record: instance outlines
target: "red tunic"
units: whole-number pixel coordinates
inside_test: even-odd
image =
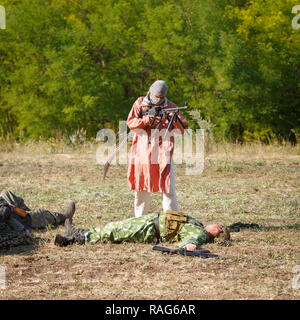
[[[130,130],[135,130],[131,152],[131,158],[128,169],[128,183],[131,190],[168,193],[170,192],[170,164],[174,149],[174,137],[171,135],[169,139],[155,138],[152,139],[151,144],[148,143],[148,139],[151,134],[151,128],[145,125],[143,120],[140,116],[142,109],[142,102],[145,97],[139,97],[134,103],[127,120],[127,124]],[[159,127],[160,135],[165,132],[169,121],[163,120]],[[181,134],[185,133],[178,121],[169,129],[171,130],[175,128],[180,130]],[[179,113],[178,115],[186,128],[188,128],[188,121]],[[177,106],[169,100],[166,108],[173,108]]]

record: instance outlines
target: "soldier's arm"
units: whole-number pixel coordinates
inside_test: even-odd
[[[142,110],[142,106],[141,104],[143,100],[140,96],[135,102],[128,116],[127,121],[127,126],[128,126],[130,130],[140,129],[144,129],[146,126],[150,124],[150,118],[148,117],[139,118]]]
[[[198,247],[205,243],[209,242],[210,238],[206,231],[204,229],[192,224],[189,224],[189,223],[184,225],[178,234],[180,240],[179,240],[178,244],[179,248],[188,246],[191,248],[193,248],[189,245],[195,245],[196,247],[194,250]]]

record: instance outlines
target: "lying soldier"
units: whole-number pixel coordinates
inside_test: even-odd
[[[167,212],[159,215],[150,214],[140,217],[135,217],[116,222],[112,222],[103,227],[99,227],[88,229],[77,229],[72,226],[72,219],[66,219],[65,223],[66,231],[65,235],[55,234],[54,244],[58,246],[66,246],[75,243],[79,244],[105,242],[109,241],[113,243],[130,242],[155,243],[177,240],[179,248],[184,248],[189,251],[195,250],[205,243],[210,242],[222,233],[228,240],[230,236],[228,229],[218,224],[210,224],[205,227],[197,221],[179,212],[168,210]]]
[[[3,190],[0,195],[0,223],[5,223],[9,225],[14,231],[20,231],[45,228],[46,226],[50,225],[54,226],[63,225],[67,218],[71,219],[75,211],[75,203],[71,202],[66,210],[63,214],[40,209],[34,211],[30,209],[25,205],[24,200],[16,195],[12,191]]]

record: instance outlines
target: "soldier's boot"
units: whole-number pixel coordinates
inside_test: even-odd
[[[82,229],[75,229],[81,231],[74,236],[63,236],[59,234],[56,234],[54,239],[54,243],[55,245],[63,247],[66,246],[73,244],[78,244],[82,245],[85,244],[85,234],[86,230]]]
[[[74,238],[74,242],[80,244],[84,244],[85,242],[85,233],[90,230],[89,229],[75,228],[72,225],[72,219],[66,219],[65,224],[66,231],[65,234],[66,237],[72,237]]]
[[[54,244],[57,246],[63,247],[74,243],[74,238],[72,237],[66,237],[59,234],[56,234],[54,240]]]
[[[64,213],[54,213],[55,218],[57,226],[58,225],[63,225],[66,219],[70,219],[72,222],[72,218],[74,214],[76,209],[75,204],[72,200]]]
[[[78,244],[82,245],[85,244],[85,233],[90,229],[86,229],[76,228],[72,227],[72,223],[71,219],[66,219],[65,223],[66,231],[64,235],[64,236],[57,234],[56,235],[54,240],[54,244],[58,246],[66,246],[70,244]]]

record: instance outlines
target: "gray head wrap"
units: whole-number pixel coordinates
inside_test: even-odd
[[[143,106],[147,106],[160,105],[163,103],[165,103],[166,105],[167,99],[165,98],[158,98],[154,96],[154,94],[157,95],[162,96],[166,96],[168,89],[167,84],[162,80],[156,80],[151,86],[149,90],[142,103]]]

